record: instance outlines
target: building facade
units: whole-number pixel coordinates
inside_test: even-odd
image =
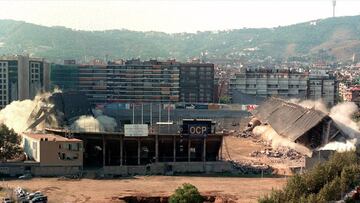
[[[230,87],[229,91],[233,103],[253,104],[258,103],[269,97],[289,98],[308,99],[316,100],[321,99],[325,102],[325,104],[330,106],[336,104],[337,94],[337,84],[335,78],[328,74],[321,72],[316,72],[300,71],[297,69],[268,69],[264,68],[254,69],[245,68],[241,70],[241,72],[236,74],[235,77],[230,80]]]
[[[344,97],[344,101],[350,102],[354,102],[357,106],[360,106],[360,86],[358,85],[354,85],[352,86],[351,86],[345,90]]]
[[[214,92],[214,73],[213,64],[189,63],[179,63],[174,60],[170,60],[162,62],[155,60],[146,61],[134,60],[117,63],[110,63],[106,65],[80,65],[70,64],[66,65],[52,64],[50,69],[51,89],[58,87],[64,91],[69,91],[76,90],[86,94],[92,104],[100,104],[116,102],[119,103],[174,103],[179,102],[208,103],[213,102]]]
[[[22,136],[22,140],[23,148],[29,158],[30,159],[40,163],[41,166],[78,166],[82,167],[83,163],[83,145],[82,140],[76,139],[74,138],[70,139],[57,135],[47,134],[23,133]]]
[[[179,101],[179,63],[173,61],[161,62],[153,60],[142,62],[138,60],[129,60],[123,65],[107,65],[110,72],[108,78],[108,86],[110,90],[109,95],[111,96],[106,100],[109,102],[135,103],[154,102],[173,103]]]
[[[315,100],[319,100],[320,99],[328,106],[332,106],[337,102],[338,96],[338,83],[335,78],[335,77],[330,74],[326,73],[325,70],[311,70],[309,76],[309,86],[307,99]]]
[[[180,102],[193,103],[210,103],[214,102],[214,96],[215,98],[214,89],[214,64],[202,63],[185,63],[180,65]]]
[[[30,58],[27,56],[5,56],[0,58],[0,79],[1,77],[0,86],[0,107],[2,108],[13,101],[18,100],[31,99],[35,97],[38,92],[49,90],[49,79],[48,74],[49,64],[42,59],[34,58]]]
[[[249,103],[247,104],[255,103],[269,97],[293,98],[306,99],[307,95],[308,81],[308,74],[294,70],[282,69],[242,69],[240,73],[235,74],[235,77],[230,80],[230,86],[229,93],[232,99],[232,103]]]

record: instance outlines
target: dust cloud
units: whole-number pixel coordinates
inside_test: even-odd
[[[312,152],[307,148],[301,145],[291,141],[286,138],[279,135],[271,126],[267,125],[263,125],[259,126],[256,126],[253,130],[254,135],[259,136],[260,136],[265,140],[270,143],[273,148],[286,147],[293,149],[301,153],[306,155],[311,156]]]
[[[28,120],[30,115],[37,105],[45,105],[44,101],[47,101],[52,94],[52,93],[47,92],[36,95],[33,100],[14,101],[9,104],[3,108],[0,112],[0,123],[5,124],[8,128],[13,129],[16,133],[20,134],[27,130],[29,126]],[[117,124],[114,118],[103,115],[101,111],[94,111],[95,117],[91,116],[82,116],[70,125],[70,129],[78,131],[111,132],[116,131]],[[44,130],[44,125],[39,124],[37,130]],[[61,89],[55,89],[53,93],[61,93]],[[50,115],[50,117],[54,117],[54,115]],[[57,119],[53,118],[52,121]],[[33,120],[29,123],[34,122]]]
[[[103,115],[102,111],[100,110],[93,110],[93,114],[96,116],[82,116],[73,123],[70,127],[71,130],[83,132],[113,132],[116,130],[117,124],[114,118],[107,116]]]
[[[52,94],[50,93],[43,93],[35,96],[36,97],[32,100],[14,101],[9,104],[3,108],[0,112],[0,123],[4,124],[9,128],[14,130],[18,134],[23,132],[26,130],[28,126],[27,121],[31,113],[38,103],[42,102],[42,99],[48,97]]]
[[[330,110],[326,108],[326,105],[320,100],[313,101],[311,100],[304,100],[292,99],[288,101],[294,103],[306,108],[312,108],[320,111],[324,113],[329,115],[333,120],[338,128],[344,133],[349,136],[349,140],[339,141],[335,141],[331,142],[320,148],[320,150],[334,150],[342,152],[345,151],[353,150],[355,149],[360,137],[360,133],[358,124],[352,120],[352,115],[358,111],[358,108],[356,104],[352,102],[346,102],[340,103],[331,108]],[[274,142],[274,146],[276,146],[280,143],[282,146],[287,146],[293,148],[292,142],[283,137],[279,135],[270,127],[273,130],[268,130],[254,129],[257,133],[261,132],[262,136]],[[258,126],[262,128],[264,126]],[[299,144],[293,143],[297,145]]]

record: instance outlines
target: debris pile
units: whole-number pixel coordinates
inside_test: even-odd
[[[254,136],[253,135],[252,131],[241,131],[243,132],[238,132],[240,133],[234,135],[237,137],[246,138],[250,137]]]
[[[269,175],[273,173],[274,171],[272,167],[266,164],[251,162],[244,162],[234,161],[230,161],[233,166],[236,170],[240,171],[241,174],[265,174]]]
[[[281,147],[281,148],[276,149],[276,150],[272,148],[267,148],[263,150],[260,151],[256,150],[250,153],[250,156],[253,157],[258,157],[265,156],[269,157],[276,158],[288,159],[293,160],[302,158],[302,155],[298,152],[290,148]]]
[[[247,125],[244,130],[236,134],[235,136],[245,138],[252,137],[254,135],[252,131],[255,127],[261,124],[261,123],[258,119],[254,118],[252,118]]]
[[[30,193],[28,192],[24,189],[20,187],[18,187],[14,189],[14,194],[16,198],[17,202],[40,202],[47,203],[48,201],[48,200],[47,196],[42,193],[41,191],[37,191],[33,193]],[[10,202],[12,202],[11,200]]]

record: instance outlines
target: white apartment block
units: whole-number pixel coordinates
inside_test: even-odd
[[[31,99],[35,97],[37,93],[48,90],[49,76],[48,74],[49,64],[42,59],[35,58],[31,58],[27,56],[22,56],[18,55],[16,56],[1,56],[0,59],[0,108],[2,108],[13,101],[20,100]]]
[[[301,71],[294,69],[267,69],[263,68],[255,69],[247,69],[242,69],[240,73],[236,74],[235,77],[230,80],[230,88],[229,92],[233,103],[238,103],[247,104],[256,103],[270,97],[278,97],[287,99],[290,98],[295,98],[303,100],[306,99],[311,99],[313,100],[322,99],[326,105],[334,105],[336,98],[336,93],[337,91],[335,79],[322,72],[311,72]]]

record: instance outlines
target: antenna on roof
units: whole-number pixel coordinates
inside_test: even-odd
[[[333,9],[333,17],[335,17],[335,10],[336,4],[336,0],[334,0],[332,1]]]

